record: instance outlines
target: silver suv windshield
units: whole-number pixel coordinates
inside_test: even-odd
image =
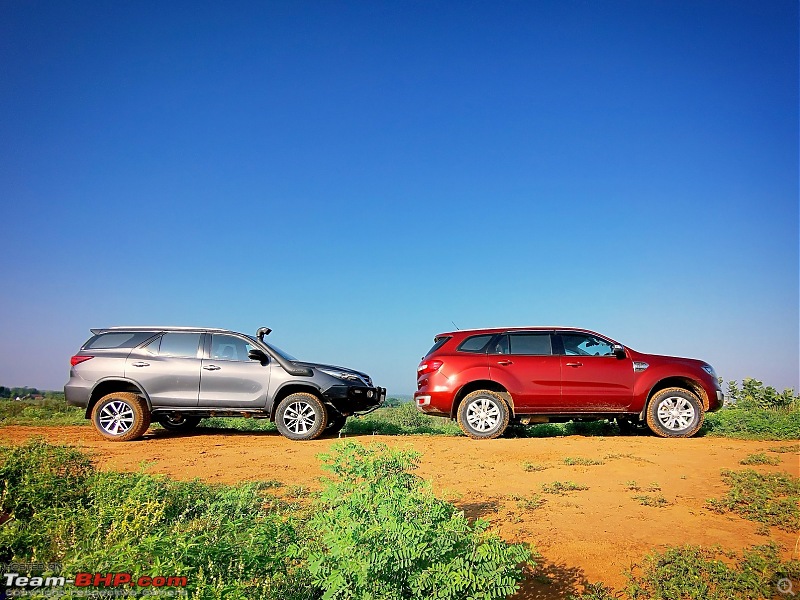
[[[268,344],[265,342],[261,342],[254,337],[248,335],[247,337],[256,343],[256,345],[260,344],[264,345],[287,361],[297,361],[298,359],[272,344]]]

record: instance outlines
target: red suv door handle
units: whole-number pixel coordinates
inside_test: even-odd
[[[583,366],[583,363],[579,362],[574,362],[576,363],[566,363],[566,366],[575,367],[579,367]]]
[[[502,360],[497,362],[497,364],[503,366],[507,366],[513,364],[513,361],[507,360]]]

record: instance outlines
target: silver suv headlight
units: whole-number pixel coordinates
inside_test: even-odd
[[[333,369],[318,368],[320,371],[328,375],[336,378],[345,380],[350,381],[357,381],[369,386],[369,384],[361,377],[355,374]]]

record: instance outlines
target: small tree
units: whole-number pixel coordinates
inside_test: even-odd
[[[504,598],[515,592],[522,575],[521,566],[530,561],[531,553],[526,546],[508,544],[488,531],[485,521],[469,522],[455,506],[434,496],[429,484],[409,471],[417,468],[420,454],[414,451],[391,449],[380,443],[366,447],[350,441],[333,445],[331,453],[320,457],[335,477],[326,481],[319,512],[310,521],[314,537],[306,551],[314,584],[324,591],[324,599],[414,599],[433,598],[465,600],[475,598],[490,600]]]

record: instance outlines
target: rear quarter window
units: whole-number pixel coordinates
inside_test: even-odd
[[[84,345],[84,349],[131,349],[139,345],[154,335],[156,332],[113,332],[111,333],[103,333],[93,337]]]
[[[429,356],[431,354],[435,352],[443,346],[450,339],[450,336],[442,336],[434,339],[434,344],[431,348],[426,354],[425,356]]]
[[[494,336],[494,334],[485,334],[481,335],[477,335],[468,337],[458,346],[457,351],[471,353],[485,353],[487,345]]]

